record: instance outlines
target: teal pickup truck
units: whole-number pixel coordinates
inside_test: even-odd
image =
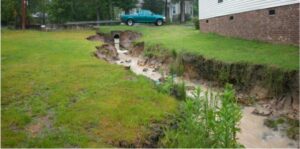
[[[160,15],[155,14],[148,10],[142,10],[137,13],[129,15],[122,15],[121,17],[121,21],[125,23],[130,26],[133,26],[135,22],[136,23],[154,23],[158,26],[162,26],[165,21],[165,17]]]

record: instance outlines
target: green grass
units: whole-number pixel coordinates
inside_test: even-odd
[[[95,33],[94,31],[69,31],[49,32],[27,31],[17,31],[3,30],[1,42],[2,46],[2,77],[1,126],[1,139],[2,147],[110,147],[110,143],[122,140],[133,142],[143,137],[150,131],[147,127],[151,121],[156,121],[163,120],[167,114],[176,112],[178,102],[169,96],[157,92],[153,83],[149,80],[142,76],[137,76],[120,66],[109,64],[104,61],[96,59],[91,53],[95,50],[94,46],[102,44],[98,42],[92,42],[85,40],[86,37]]]
[[[146,42],[146,45],[160,44],[164,47],[170,50],[189,52],[202,55],[210,59],[214,59],[222,61],[229,63],[241,62],[245,62],[253,64],[263,64],[288,70],[298,70],[299,66],[299,53],[298,46],[288,45],[273,44],[256,41],[251,41],[242,39],[226,37],[210,33],[201,33],[197,30],[192,27],[181,26],[171,25],[159,27],[153,26],[147,26],[142,25],[138,26],[131,27],[125,26],[106,26],[100,27],[100,32],[108,32],[112,30],[132,30],[137,31],[143,33],[143,36],[141,40]]]

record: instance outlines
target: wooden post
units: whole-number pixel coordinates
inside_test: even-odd
[[[26,0],[22,0],[22,28],[23,30],[26,29]]]

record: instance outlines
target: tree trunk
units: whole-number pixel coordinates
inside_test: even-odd
[[[112,4],[110,0],[108,2],[108,12],[109,13],[108,16],[109,14],[108,18],[109,16],[108,20],[112,20]]]
[[[45,25],[45,0],[42,0],[42,25]]]
[[[181,0],[180,5],[180,23],[184,23],[185,21],[185,0]]]
[[[193,6],[191,11],[192,15],[191,13],[193,19],[194,17],[194,4],[195,4],[193,0],[192,2],[192,6]]]
[[[165,13],[166,21],[169,21],[169,15],[168,4],[168,0],[165,0]]]
[[[97,23],[98,27],[99,25],[98,21],[100,21],[100,13],[99,9],[101,8],[97,8],[96,11]]]
[[[26,4],[25,0],[22,0],[22,29],[24,30],[26,27]]]

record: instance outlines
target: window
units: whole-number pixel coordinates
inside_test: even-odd
[[[222,0],[218,0],[218,3],[222,3],[224,1]]]
[[[209,23],[209,20],[206,20],[206,23]]]
[[[274,9],[270,9],[272,10],[269,10],[269,15],[275,15],[276,13]]]
[[[234,16],[230,16],[229,19],[229,20],[233,20],[234,18]]]
[[[173,10],[173,14],[176,14],[176,7],[174,5],[172,9]]]

